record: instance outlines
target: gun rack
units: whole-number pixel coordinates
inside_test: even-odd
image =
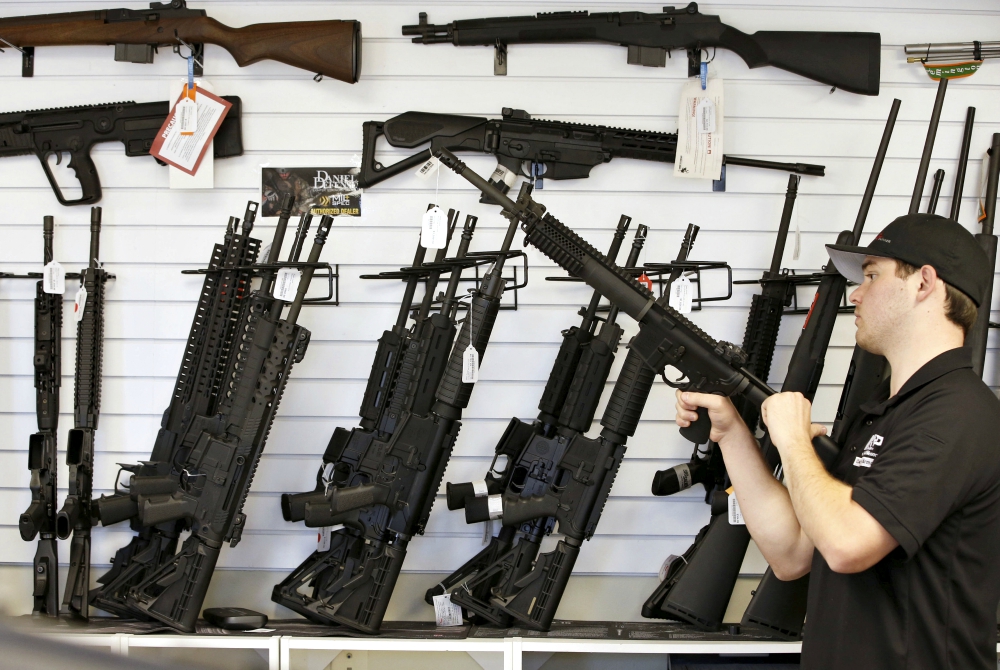
[[[502,256],[506,259],[522,258],[523,262],[520,271],[517,265],[510,266],[508,277],[506,265],[504,278],[507,290],[513,290],[513,305],[501,305],[499,309],[516,311],[519,305],[518,298],[519,290],[527,286],[528,280],[528,259],[523,251],[511,250],[505,252],[497,251],[469,252],[465,258],[447,258],[439,262],[430,262],[417,266],[404,267],[396,271],[387,271],[376,274],[359,275],[361,279],[400,279],[405,281],[416,274],[419,282],[426,282],[428,276],[433,272],[449,273],[454,269],[463,269],[474,268],[475,277],[460,277],[460,283],[474,283],[477,290],[482,280],[479,267],[494,262]],[[458,307],[465,309],[466,305],[460,302]],[[435,304],[439,302],[436,298]]]
[[[799,307],[797,300],[797,287],[805,285],[817,285],[826,274],[822,272],[816,272],[803,275],[796,275],[793,269],[783,269],[780,277],[771,279],[764,278],[753,280],[737,280],[731,283],[739,285],[761,284],[778,281],[789,281],[793,287],[791,294],[791,306],[783,311],[783,315],[800,315],[809,313],[809,308]],[[841,304],[838,308],[838,313],[854,313],[854,308],[848,301],[846,286],[841,300]],[[848,286],[854,286],[854,282],[848,282]]]
[[[732,278],[732,269],[726,262],[718,261],[676,261],[669,263],[647,263],[640,267],[629,267],[620,269],[637,277],[644,274],[658,285],[659,297],[663,297],[671,282],[670,276],[674,271],[679,271],[696,287],[696,297],[692,298],[692,311],[701,311],[703,303],[728,300],[732,297],[732,289],[734,282]],[[728,289],[725,295],[703,297],[701,289],[701,275],[702,271],[719,270],[726,269]],[[568,276],[558,276],[554,277],[545,277],[547,281],[581,282],[580,278]],[[606,306],[600,306],[597,311],[606,312],[610,308]]]
[[[212,270],[205,268],[182,270],[181,274],[199,274],[218,273],[235,270],[251,272],[255,275],[260,275],[265,271],[277,270],[284,268],[295,268],[299,269],[310,268],[320,271],[325,271],[325,274],[316,275],[312,278],[325,278],[329,281],[327,293],[324,297],[308,298],[303,300],[303,305],[330,306],[339,306],[339,264],[332,265],[325,262],[310,263],[306,262],[281,262],[273,264],[257,264],[249,266],[239,266],[229,267]]]
[[[31,279],[38,280],[43,278],[42,273],[34,272],[30,272],[25,274],[0,273],[0,279]],[[66,273],[64,278],[74,280],[79,280],[81,276],[80,273]],[[114,279],[116,275],[108,274],[108,279]]]

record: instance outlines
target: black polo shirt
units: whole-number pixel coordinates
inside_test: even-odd
[[[916,372],[892,398],[887,384],[864,406],[830,472],[853,487],[853,499],[871,514],[901,545],[872,567],[858,574],[835,574],[817,550],[812,564],[802,659],[803,669],[871,670],[913,669],[997,669],[997,607],[1000,600],[1000,401],[972,370],[968,349],[954,349],[935,357]]]

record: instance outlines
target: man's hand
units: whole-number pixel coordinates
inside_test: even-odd
[[[766,399],[761,406],[761,417],[767,428],[772,442],[783,456],[788,449],[807,447],[811,449],[812,438],[826,434],[826,427],[811,422],[811,402],[798,392],[786,392],[773,395]]]
[[[675,420],[678,425],[683,428],[687,427],[698,418],[697,409],[703,407],[708,410],[708,414],[712,427],[709,439],[717,443],[721,443],[728,438],[735,436],[745,437],[750,435],[748,429],[729,398],[724,396],[683,391],[679,390],[676,393],[676,409]]]

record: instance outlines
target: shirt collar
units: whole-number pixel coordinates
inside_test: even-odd
[[[893,396],[889,397],[890,385],[890,380],[886,379],[880,387],[874,398],[860,406],[861,411],[868,414],[881,416],[890,408],[901,402],[903,398],[914,391],[948,373],[963,368],[972,368],[971,350],[965,347],[961,347],[943,352],[923,365],[906,381],[901,389]]]

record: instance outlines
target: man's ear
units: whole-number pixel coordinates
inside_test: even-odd
[[[939,280],[936,270],[933,266],[925,265],[920,268],[916,274],[919,275],[919,283],[916,298],[919,303],[932,296]]]

